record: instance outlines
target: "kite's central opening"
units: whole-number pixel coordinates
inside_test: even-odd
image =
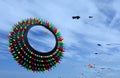
[[[37,51],[45,53],[49,52],[55,47],[56,41],[55,37],[52,32],[47,29],[44,27],[40,25],[39,25],[32,27],[28,32],[28,36],[27,34],[28,41],[31,46],[32,48],[33,46],[33,49],[37,50]]]

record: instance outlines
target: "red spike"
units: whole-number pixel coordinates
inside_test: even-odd
[[[57,32],[57,28],[55,26],[53,31],[54,31],[55,34]]]
[[[59,36],[58,41],[62,41],[63,39],[64,38],[60,37]]]

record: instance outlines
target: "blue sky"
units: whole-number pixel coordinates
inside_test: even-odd
[[[120,5],[120,1],[118,0],[64,0],[12,0],[0,0],[0,45],[1,43],[0,52],[0,78],[54,78],[106,78],[120,78],[119,71],[120,73],[120,44],[120,11],[119,9]],[[64,56],[60,64],[58,64],[55,68],[50,71],[49,71],[42,73],[34,73],[25,69],[17,64],[15,60],[12,57],[8,50],[8,35],[14,24],[23,19],[30,18],[30,17],[34,17],[41,18],[50,22],[59,29],[64,39],[65,51]],[[46,30],[42,28],[36,27],[29,32],[29,40],[32,46],[34,47],[38,50],[43,50],[43,51],[51,49],[52,45],[55,43],[54,38],[49,31]],[[78,15],[81,17],[79,20],[73,20],[71,16]],[[88,64],[91,64],[95,66],[95,68],[88,68]],[[97,46],[98,43],[102,44],[102,46]],[[93,16],[93,18],[88,18],[89,16]],[[95,55],[96,52],[100,54]],[[105,68],[102,71],[101,68]],[[112,44],[110,45],[105,45],[107,44]],[[51,39],[52,41],[49,40]]]

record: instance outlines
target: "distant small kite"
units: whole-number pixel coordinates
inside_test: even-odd
[[[96,52],[93,54],[98,55],[103,54],[108,55],[112,55],[110,53],[100,52]]]
[[[120,45],[120,43],[108,43],[110,44],[105,44],[108,45]]]
[[[103,46],[101,44],[97,44],[99,46]]]
[[[89,18],[93,18],[93,16],[89,16]]]
[[[72,16],[73,19],[79,19],[81,17],[79,16]]]
[[[95,53],[93,54],[100,54],[97,52]]]
[[[42,72],[48,70],[49,70],[53,67],[56,66],[57,63],[59,63],[62,57],[64,52],[63,39],[58,30],[58,29],[51,24],[47,22],[41,20],[37,18],[29,18],[31,19],[24,20],[20,22],[16,23],[13,29],[10,33],[9,38],[9,50],[15,59],[19,64],[20,65],[27,69],[28,69],[34,72]],[[54,48],[50,51],[45,53],[44,52],[40,52],[32,48],[33,47],[29,44],[27,36],[29,30],[33,27],[37,26],[39,26],[37,25],[42,26],[49,30],[54,36],[56,40],[56,44]]]
[[[93,68],[95,67],[91,64],[88,64],[88,68]]]

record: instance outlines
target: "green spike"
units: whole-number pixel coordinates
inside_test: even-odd
[[[58,39],[60,36],[61,36],[59,31],[56,35]]]

